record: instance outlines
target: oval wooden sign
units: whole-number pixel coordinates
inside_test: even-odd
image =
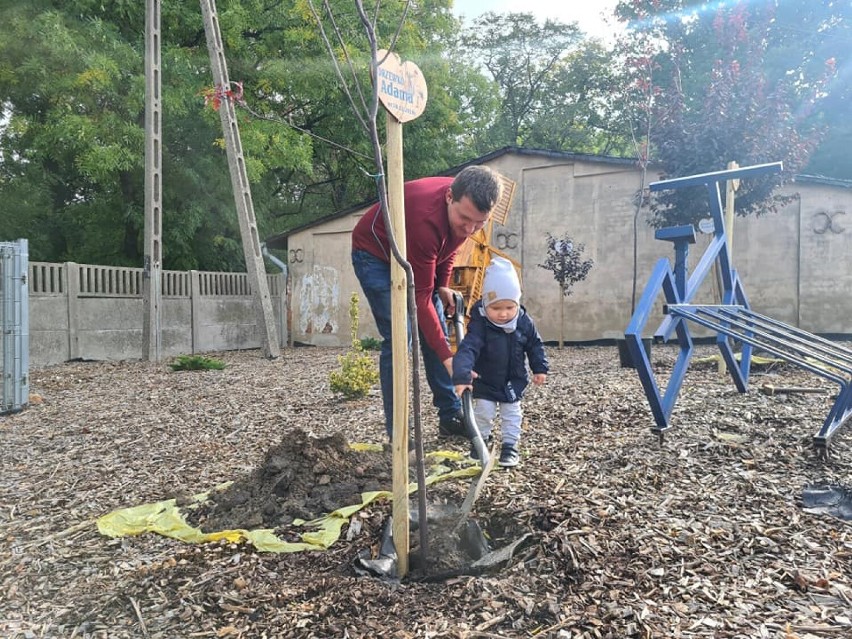
[[[378,97],[387,110],[400,122],[406,122],[414,119],[421,115],[425,109],[428,95],[425,78],[417,65],[412,62],[402,62],[398,54],[380,49],[377,53],[379,64],[376,76],[378,91]]]

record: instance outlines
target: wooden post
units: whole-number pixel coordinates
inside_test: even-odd
[[[391,300],[393,383],[393,503],[392,507],[393,519],[392,534],[397,556],[397,573],[400,578],[407,574],[409,566],[409,452],[408,448],[409,430],[409,370],[408,309],[407,302],[408,284],[405,270],[391,254]],[[425,81],[419,68],[411,62],[403,63],[396,53],[379,50],[375,81],[379,99],[387,111],[387,175],[388,203],[391,226],[388,234],[394,238],[402,258],[406,260],[406,235],[405,226],[402,124],[419,116],[425,108],[427,93]]]
[[[735,192],[739,186],[739,179],[726,180],[725,222],[725,230],[727,239],[729,260],[733,262],[733,232],[735,204]],[[738,162],[732,161],[727,164],[727,169],[731,170],[739,168]]]
[[[734,215],[735,209],[735,192],[739,186],[739,180],[726,180],[725,217],[724,223],[728,249],[728,253],[729,263],[733,264],[733,255],[732,251]],[[724,375],[728,371],[724,360],[720,353],[718,361],[718,371],[720,375]],[[739,166],[737,162],[732,161],[727,164],[727,170],[737,169]],[[720,298],[723,294],[723,288],[720,286]],[[717,277],[717,281],[721,281],[721,277]],[[720,299],[720,303],[724,303],[724,299]]]
[[[409,435],[409,360],[407,306],[407,280],[405,271],[395,259],[391,259],[391,308],[393,363],[393,506],[393,538],[398,558],[398,573],[400,577],[408,573],[409,543],[409,502],[408,497],[409,453],[407,444]],[[387,113],[387,177],[389,210],[393,233],[402,257],[406,259],[406,242],[402,140],[402,125],[391,113]]]

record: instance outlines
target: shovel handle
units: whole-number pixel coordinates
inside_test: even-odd
[[[464,305],[464,298],[460,292],[453,290],[453,306],[451,307],[445,308],[445,316],[453,319],[454,323],[457,323],[463,320],[465,310]]]
[[[462,406],[464,417],[465,427],[472,444],[476,450],[482,465],[484,467],[489,463],[490,453],[475,422],[473,406],[472,394],[470,390],[465,390],[462,395]]]
[[[471,390],[467,390],[462,393],[461,402],[466,432],[481,461],[484,469],[490,460],[490,453],[475,422],[472,395]],[[453,319],[457,344],[461,343],[465,333],[464,318],[464,300],[462,294],[454,290],[454,305],[449,316]]]

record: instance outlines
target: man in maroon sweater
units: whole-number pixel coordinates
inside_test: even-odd
[[[500,196],[500,178],[486,166],[468,166],[455,177],[431,177],[407,182],[404,186],[406,237],[406,257],[413,269],[418,324],[426,377],[433,394],[433,403],[438,410],[440,436],[466,436],[459,401],[452,383],[452,352],[449,346],[443,308],[453,303],[453,292],[448,288],[456,251],[469,236],[483,227]],[[393,382],[391,332],[390,260],[394,259],[389,248],[383,217],[378,203],[368,210],[355,226],[352,235],[352,263],[383,340],[380,357],[380,377],[387,434],[391,438],[393,426]]]

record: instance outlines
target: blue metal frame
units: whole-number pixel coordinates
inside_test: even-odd
[[[714,237],[690,275],[687,267],[688,245],[695,242],[695,231],[690,225],[657,230],[654,237],[674,243],[675,265],[663,257],[657,262],[625,332],[626,343],[648,400],[656,426],[652,430],[661,435],[671,428],[670,418],[693,352],[693,341],[687,323],[692,322],[716,332],[716,343],[739,392],[747,393],[753,348],[757,347],[840,385],[840,392],[822,427],[813,438],[814,447],[825,453],[831,437],[852,415],[852,352],[824,339],[752,311],[738,274],[732,267],[724,222],[720,185],[727,181],[780,172],[783,165],[779,162],[660,181],[649,185],[651,192],[699,185],[707,187],[714,224]],[[657,341],[669,342],[675,333],[680,349],[666,387],[662,394],[641,341],[643,332],[660,293],[664,295],[666,316],[653,335]],[[722,305],[693,305],[692,300],[714,264],[718,264],[722,287]],[[733,349],[734,343],[740,346],[739,362]]]

